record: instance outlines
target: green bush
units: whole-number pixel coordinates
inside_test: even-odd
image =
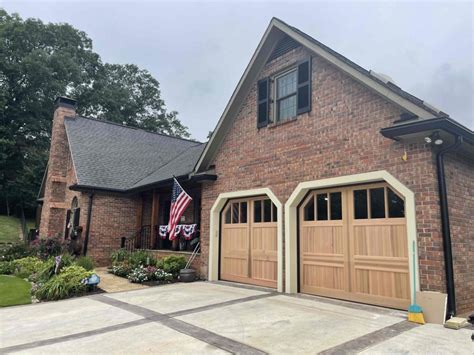
[[[136,268],[140,266],[150,266],[148,265],[154,266],[156,263],[156,261],[151,254],[146,251],[142,250],[138,250],[133,252],[129,252],[124,249],[119,249],[111,254],[112,265],[122,264],[125,263],[129,264],[132,268]]]
[[[82,267],[77,265],[72,265],[64,268],[59,274],[54,276],[46,282],[40,285],[36,291],[35,289],[35,295],[38,300],[58,300],[82,294],[87,290],[87,286],[84,282],[87,278],[91,276],[92,272],[86,270]]]
[[[79,266],[81,266],[85,269],[89,271],[92,271],[94,268],[94,264],[92,258],[88,256],[81,256],[75,260],[75,264]]]
[[[170,273],[175,277],[177,277],[181,269],[182,269],[186,266],[187,262],[185,257],[183,256],[179,256],[172,255],[165,257],[163,260],[163,266],[162,268],[165,272]]]
[[[14,266],[14,273],[16,277],[23,278],[29,278],[33,274],[37,273],[42,270],[44,266],[44,262],[38,258],[29,256],[27,257],[15,260],[12,262]]]
[[[14,273],[15,267],[12,261],[0,261],[0,275],[9,275]]]
[[[0,248],[0,261],[11,261],[29,256],[31,256],[33,252],[32,251],[26,244],[19,243],[21,244],[14,244],[10,246]]]
[[[38,282],[45,282],[51,278],[56,274],[61,272],[61,270],[73,264],[73,260],[74,260],[72,256],[68,254],[61,255],[61,262],[56,270],[56,262],[55,257],[51,257],[43,262],[43,267],[34,275],[30,278],[31,281]]]

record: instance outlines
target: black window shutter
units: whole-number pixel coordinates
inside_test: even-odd
[[[257,87],[258,91],[257,96],[257,127],[260,128],[268,125],[269,117],[269,107],[270,97],[269,99],[270,89],[269,84],[270,82],[268,77],[259,81]]]
[[[80,208],[76,208],[74,212],[73,228],[74,227],[75,227],[79,226],[80,214]]]
[[[297,115],[311,111],[311,58],[308,60],[303,62],[298,65],[298,78],[297,101]]]

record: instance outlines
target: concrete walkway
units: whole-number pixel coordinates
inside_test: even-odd
[[[102,294],[62,301],[0,309],[0,354],[17,352],[38,354],[55,353],[84,354],[88,353],[115,354],[170,353],[191,354],[208,353],[277,354],[310,353],[334,354],[357,353],[474,354],[474,346],[471,337],[472,330],[466,329],[455,331],[435,325],[418,326],[405,321],[406,315],[402,312],[309,296],[295,296],[280,294],[265,290],[219,283],[198,282],[190,284],[173,284],[111,294]]]
[[[149,286],[137,283],[133,283],[129,282],[127,278],[119,277],[108,272],[106,267],[95,268],[95,272],[100,278],[100,282],[99,287],[103,290],[108,293],[113,292],[128,291],[132,290],[148,288]]]

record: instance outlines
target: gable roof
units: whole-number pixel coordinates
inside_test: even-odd
[[[77,179],[77,187],[82,187],[111,190],[123,192],[159,182],[177,176],[190,174],[205,144],[197,142],[104,121],[78,116],[75,117],[66,117],[65,122],[66,132]]]
[[[429,104],[403,90],[383,76],[365,69],[301,31],[276,18],[273,17],[252,57],[214,130],[212,135],[195,167],[196,172],[205,171],[214,157],[242,103],[261,70],[268,60],[279,41],[288,37],[302,45],[315,54],[328,61],[349,75],[356,80],[385,98],[416,118],[421,119],[429,119],[435,117],[445,117],[449,116]]]

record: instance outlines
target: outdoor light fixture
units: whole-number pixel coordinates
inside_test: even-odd
[[[429,136],[424,137],[425,142],[428,144],[433,143],[438,146],[443,144],[444,142],[442,138],[440,137],[438,132],[437,131],[435,132]]]

